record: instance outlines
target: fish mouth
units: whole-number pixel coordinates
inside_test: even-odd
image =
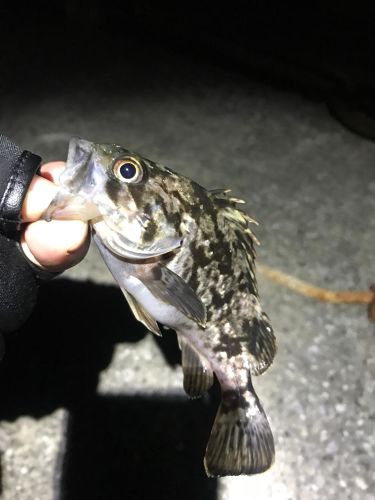
[[[86,222],[101,215],[99,209],[91,200],[93,192],[95,189],[97,179],[95,177],[92,166],[92,161],[95,144],[77,137],[72,137],[69,143],[68,157],[66,167],[61,174],[59,181],[59,190],[44,213],[42,217],[45,221],[58,220],[81,220]]]
[[[59,191],[43,214],[42,218],[47,221],[56,220],[80,220],[86,222],[91,220],[101,215],[101,214],[97,206],[80,195],[73,195],[67,191]]]

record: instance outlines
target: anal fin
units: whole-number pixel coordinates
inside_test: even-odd
[[[187,340],[180,335],[178,335],[178,339],[182,354],[183,384],[184,389],[187,395],[192,398],[197,398],[202,396],[205,392],[209,390],[213,383],[213,372],[208,362],[195,351],[189,344]]]
[[[275,336],[269,320],[265,313],[262,312],[256,316],[249,322],[248,327],[249,345],[248,345],[251,370],[252,375],[260,375],[271,365],[275,356],[277,349]]]
[[[144,324],[146,328],[158,336],[162,336],[158,325],[156,321],[151,316],[139,303],[130,293],[123,288],[121,288],[122,291],[136,319]]]

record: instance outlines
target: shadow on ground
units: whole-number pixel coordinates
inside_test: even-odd
[[[210,425],[213,419],[212,405],[175,398],[97,397],[88,404],[71,413],[68,422],[68,431],[62,472],[60,500],[83,499],[148,499],[152,498],[171,499],[199,499],[212,500],[216,499],[216,480],[206,478],[202,462]]]
[[[135,320],[124,305],[124,299],[117,287],[77,282],[60,278],[41,288],[37,309],[23,329],[7,338],[5,358],[0,365],[0,389],[1,399],[0,418],[10,420],[26,415],[39,418],[63,407],[69,410],[66,426],[66,438],[60,454],[62,458],[57,475],[57,495],[61,500],[82,499],[108,499],[178,498],[182,499],[201,498],[208,500],[216,498],[216,481],[206,479],[202,461],[206,444],[216,408],[209,399],[191,402],[184,398],[151,396],[139,397],[108,397],[96,394],[99,373],[111,362],[114,345],[120,342],[135,343],[145,336],[144,327]],[[171,363],[177,362],[178,357],[173,344],[166,342],[164,356]]]

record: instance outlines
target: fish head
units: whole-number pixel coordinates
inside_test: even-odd
[[[148,258],[171,252],[181,246],[183,211],[180,198],[171,195],[171,191],[178,192],[178,182],[179,176],[170,170],[114,144],[97,144],[78,138],[71,138],[66,166],[59,180],[60,189],[44,215],[45,220],[58,219],[78,219],[90,222],[95,231],[107,248],[121,257],[136,258]]]

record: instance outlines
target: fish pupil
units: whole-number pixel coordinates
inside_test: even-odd
[[[119,169],[120,174],[123,178],[128,180],[133,178],[136,175],[137,171],[136,167],[133,164],[129,163],[124,163]]]

